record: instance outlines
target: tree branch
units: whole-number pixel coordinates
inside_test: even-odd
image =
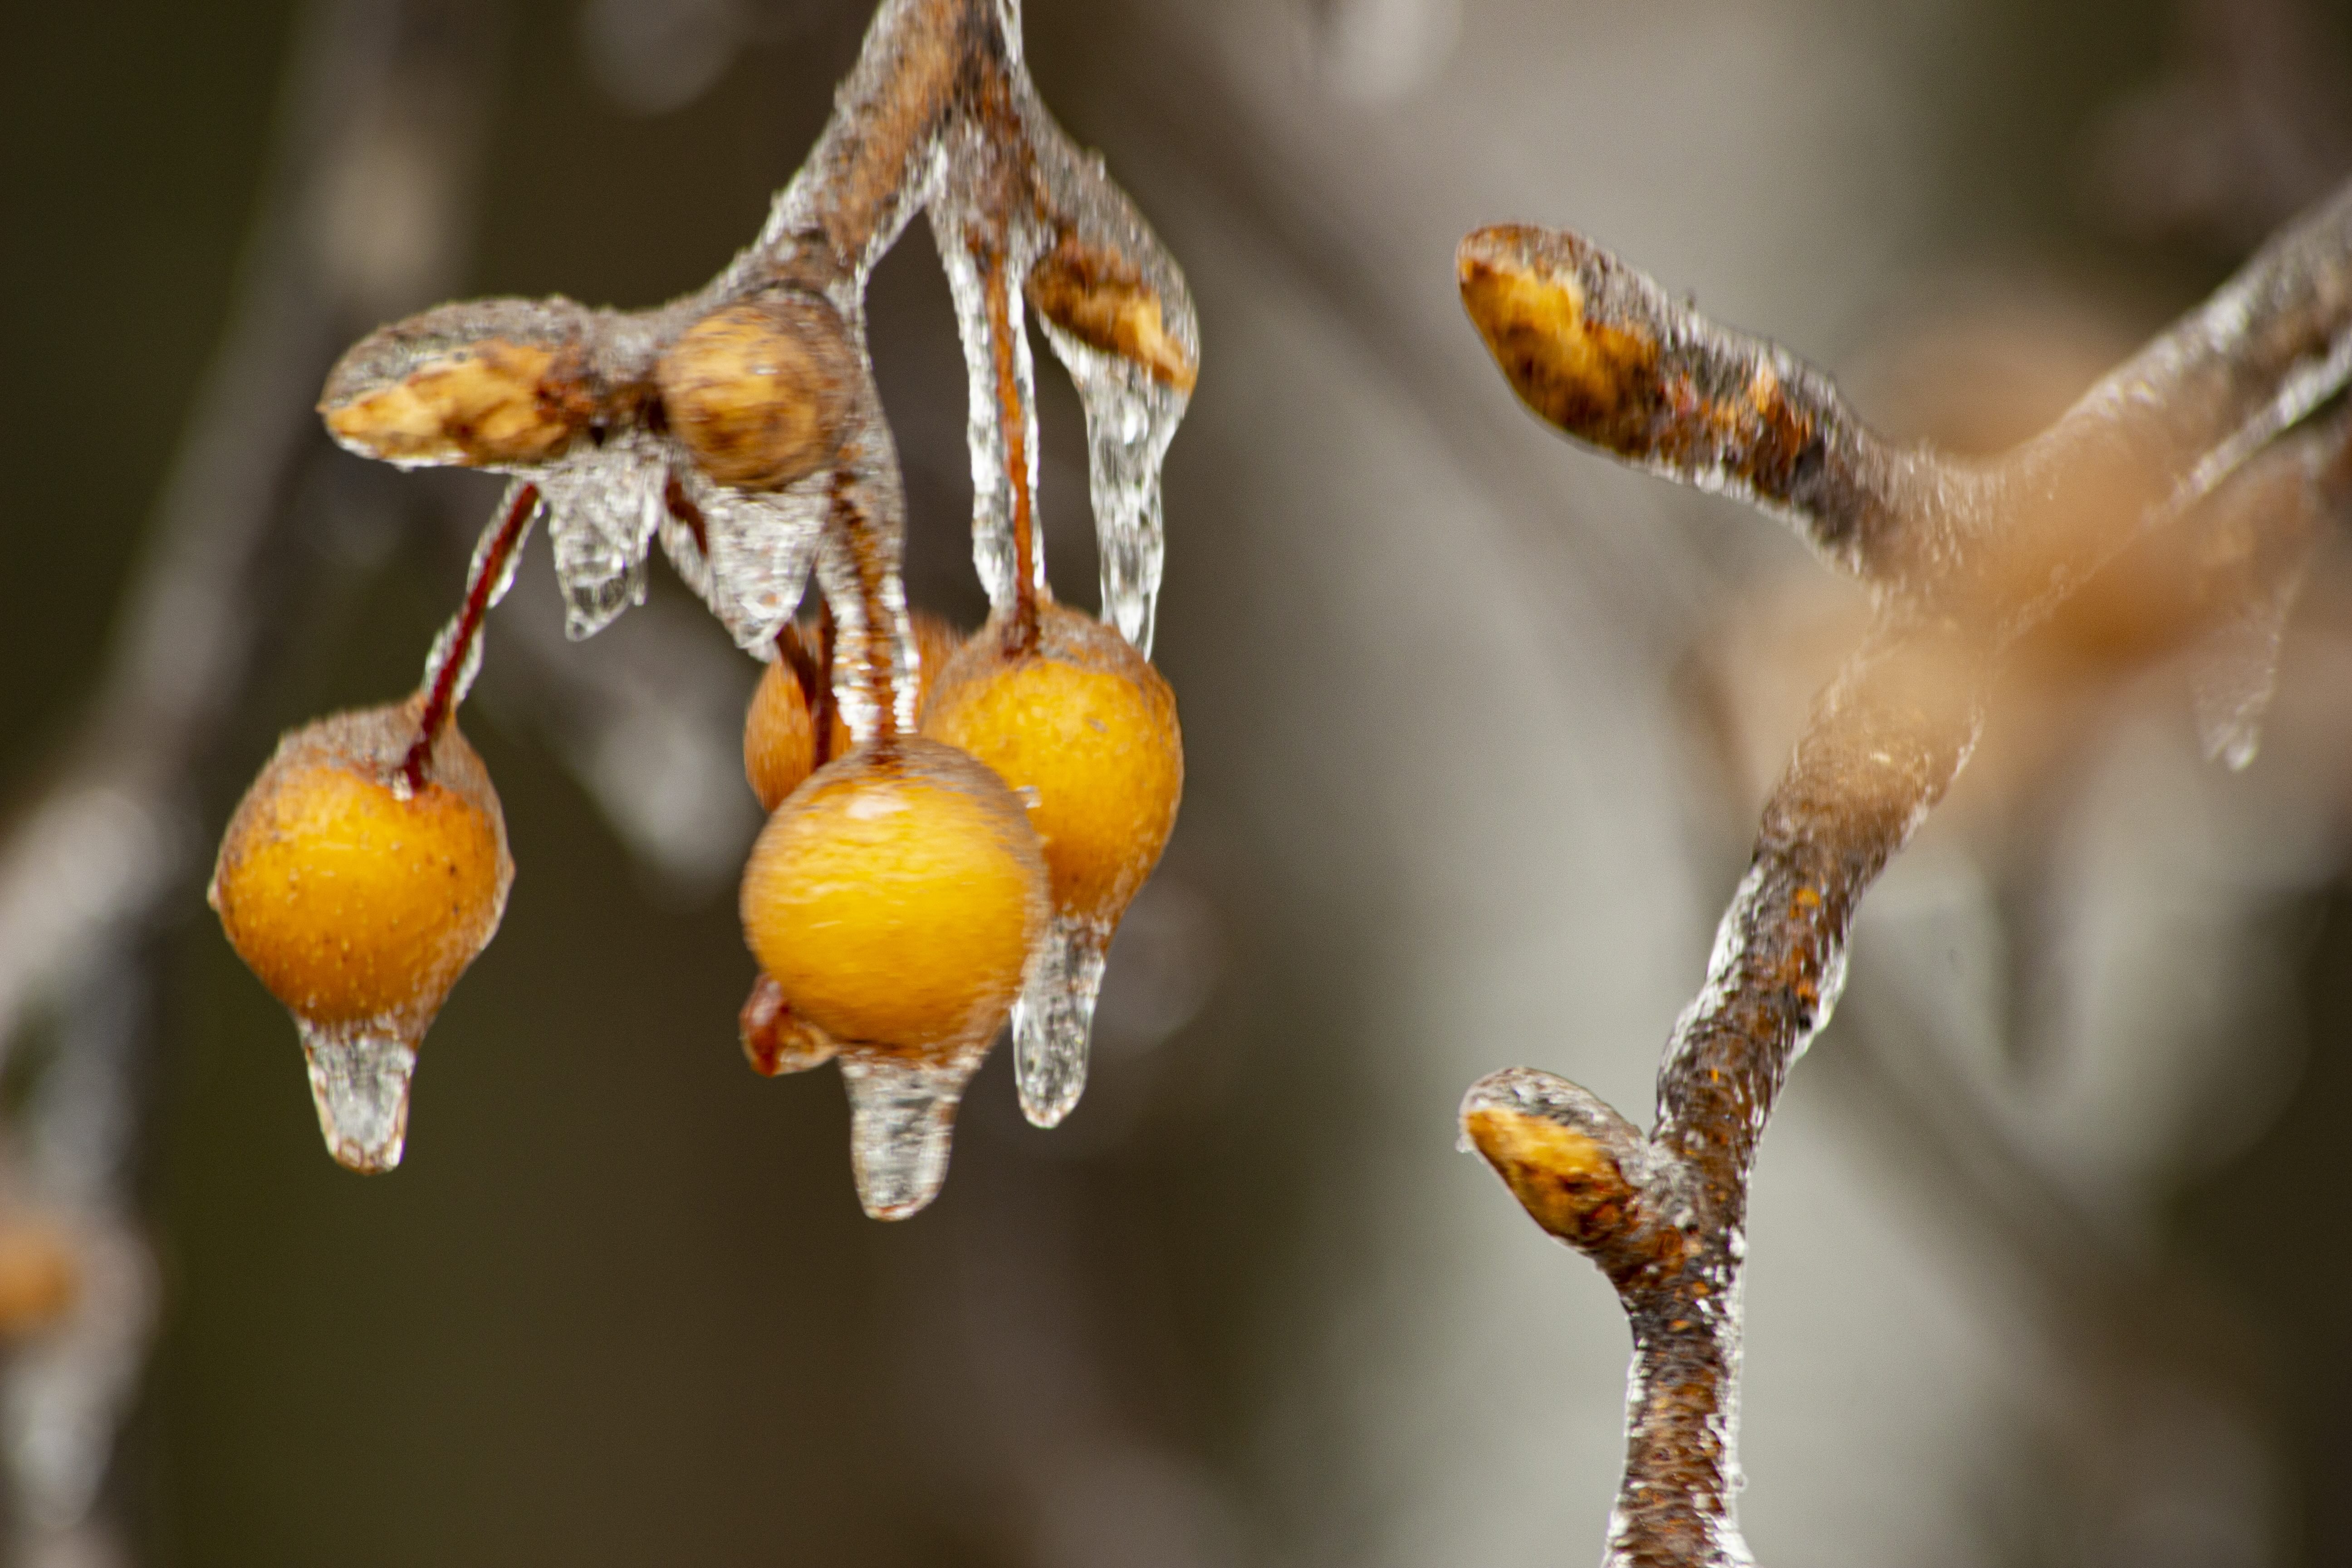
[[[1999,650],[2146,528],[2181,518],[2206,531],[2210,595],[2223,621],[2247,605],[2283,609],[2315,520],[2345,505],[2352,425],[2343,416],[2277,442],[2352,375],[2352,187],[2271,242],[2221,290],[2105,379],[2042,435],[1991,464],[1888,444],[1852,416],[1828,380],[1774,345],[1720,328],[1580,237],[1521,227],[1482,230],[1463,244],[1459,268],[1465,304],[1521,399],[1565,432],[1622,459],[1790,519],[1825,559],[1871,583],[1882,606],[1876,630],[1820,699],[1763,815],[1750,865],[1721,921],[1704,986],[1675,1026],[1659,1073],[1656,1125],[1646,1136],[1582,1089],[1531,1068],[1497,1072],[1472,1087],[1460,1112],[1464,1131],[1540,1226],[1595,1259],[1618,1290],[1633,1330],[1626,1468],[1607,1547],[1612,1564],[1738,1564],[1750,1561],[1734,1514],[1741,1280],[1748,1183],[1758,1145],[1790,1068],[1827,1021],[1843,985],[1851,922],[1866,889],[1949,787],[1975,742]]]

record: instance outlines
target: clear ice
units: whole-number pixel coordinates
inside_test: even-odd
[[[392,1171],[402,1160],[413,1072],[416,1062],[415,1042],[374,1024],[325,1026],[296,1017],[308,1065],[308,1073],[323,1136],[332,1156],[345,1167],[366,1174]]]
[[[1071,377],[1084,406],[1088,428],[1090,488],[1101,566],[1101,615],[1143,654],[1151,654],[1164,554],[1161,473],[1168,447],[1189,402],[1190,391],[1160,380],[1149,367],[1095,347],[1045,321],[1048,343]],[[1133,261],[1160,306],[1162,330],[1197,364],[1199,354],[1198,320],[1181,269],[1126,194],[1108,177],[1099,157],[1084,152],[1072,142],[1032,90],[1024,90],[1019,109],[1035,149],[1039,176],[1067,216],[1072,235],[1082,243],[1107,247]]]
[[[625,431],[611,437],[604,447],[546,467],[531,474],[545,498],[552,557],[567,606],[566,636],[581,641],[599,631],[632,604],[644,602],[646,556],[667,510],[665,490],[669,464],[662,442],[642,431]]]
[[[468,568],[466,601],[470,602],[488,566],[490,557],[523,481],[511,483],[478,540]],[[546,510],[543,498],[521,525],[500,566],[498,579],[490,584],[485,603],[486,609],[497,606],[511,589],[533,525]],[[421,689],[430,691],[440,679],[465,619],[463,606],[437,634],[427,656]],[[485,627],[477,626],[450,696],[451,710],[464,703],[482,667]]]
[[[894,483],[853,486],[851,500],[865,518],[865,559],[844,526],[828,526],[818,547],[816,572],[835,622],[834,691],[840,714],[855,742],[862,744],[874,738],[879,728],[880,708],[871,678],[874,639],[880,638],[890,668],[894,723],[900,732],[915,731],[919,661],[898,567],[903,549],[903,506]],[[868,626],[866,605],[877,603],[886,621],[880,627]],[[885,477],[895,481],[895,461]]]
[[[968,371],[968,442],[973,486],[972,539],[975,567],[994,611],[1010,610],[1017,597],[1013,486],[1009,458],[1009,437],[1002,416],[995,353],[996,334],[988,311],[987,270],[974,251],[971,233],[962,218],[938,203],[930,214],[937,247],[950,284]],[[1018,236],[1004,265],[1007,319],[1026,488],[1034,522],[1038,472],[1038,433],[1034,405],[1034,363],[1024,325],[1024,298],[1018,280],[1026,274],[1039,249],[1033,237]],[[1031,531],[1032,584],[1039,589],[1046,585],[1042,531],[1033,525]]]
[[[687,582],[699,593],[740,648],[765,649],[799,609],[829,509],[832,474],[822,471],[776,491],[742,491],[708,480],[691,463],[681,462],[676,469],[683,489],[702,516],[707,553],[698,552],[684,525],[666,521],[662,537],[667,551]]]
[[[1166,453],[1189,401],[1189,394],[1160,381],[1145,366],[1094,347],[1046,321],[1046,339],[1072,378],[1085,411],[1089,442],[1089,484],[1097,532],[1102,616],[1148,658],[1152,647],[1165,552],[1160,476]]]
[[[851,1152],[854,1179],[864,1211],[876,1219],[904,1219],[926,1206],[940,1192],[948,1170],[955,1113],[962,1092],[985,1050],[959,1053],[944,1063],[928,1064],[871,1051],[855,1051],[839,1058],[852,1110]]]
[[[1105,969],[1111,932],[1103,922],[1056,913],[1030,967],[1012,1014],[1016,1079],[1022,1111],[1034,1125],[1049,1129],[1059,1124],[1075,1107],[1085,1087],[1088,1066],[1090,1031]]]

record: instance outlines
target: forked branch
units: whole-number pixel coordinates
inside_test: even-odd
[[[1658,1077],[1656,1125],[1647,1135],[1580,1087],[1531,1068],[1497,1072],[1473,1087],[1461,1108],[1464,1131],[1541,1226],[1597,1261],[1617,1289],[1633,1329],[1626,1468],[1607,1546],[1612,1564],[1730,1564],[1749,1562],[1733,1504],[1745,1215],[1754,1154],[1789,1069],[1828,1019],[1844,983],[1847,937],[1863,894],[1956,778],[1977,735],[1997,654],[2147,528],[2200,528],[2216,621],[2284,601],[2317,520],[2345,508],[2349,424],[2340,416],[2280,439],[2352,378],[2352,187],[2275,238],[2212,298],[2112,373],[2045,432],[1992,463],[1887,442],[1851,415],[1830,380],[1774,344],[1724,330],[1580,237],[1512,226],[1468,237],[1458,258],[1465,303],[1516,391],[1538,416],[1612,456],[1697,488],[1737,496],[1791,522],[1822,556],[1869,584],[1880,606],[1875,631],[1822,696],[1764,812],[1750,865],[1721,921],[1704,986],[1675,1026]],[[2219,748],[2242,763],[2268,669],[2250,707],[2226,714],[2242,732]]]

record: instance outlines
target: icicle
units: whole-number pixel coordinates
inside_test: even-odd
[[[1024,1113],[1032,1123],[1044,1129],[1057,1126],[1076,1106],[1086,1085],[1091,1026],[1105,968],[1111,932],[1099,921],[1056,913],[1034,960],[1012,1014],[1017,1087]]]
[[[851,1166],[861,1203],[867,1215],[882,1220],[910,1216],[933,1200],[946,1178],[955,1112],[964,1088],[978,1065],[982,1052],[960,1053],[944,1063],[929,1064],[870,1051],[843,1055],[841,1066],[852,1109]]]
[[[1111,273],[1099,279],[1114,297],[1132,289],[1118,316],[1132,357],[1078,337],[1043,303],[1039,311],[1050,345],[1070,374],[1086,409],[1089,438],[1090,491],[1099,543],[1103,617],[1148,657],[1152,645],[1164,551],[1160,478],[1166,451],[1186,408],[1199,356],[1197,319],[1181,270],[1127,195],[1109,180],[1098,157],[1077,148],[1024,82],[1017,106],[1034,149],[1037,177],[1051,194],[1063,229],[1056,242],[1113,261]]]
[[[703,597],[740,647],[753,651],[766,647],[800,608],[830,503],[834,475],[823,471],[776,491],[744,491],[716,484],[683,462],[677,471],[684,493],[700,517],[704,537],[698,542],[685,525],[666,516],[659,537],[683,579]]]
[[[519,479],[510,484],[478,540],[468,568],[466,601],[470,602],[482,580],[520,489],[529,481]],[[543,498],[524,522],[501,561],[497,579],[489,584],[484,608],[495,608],[511,589],[532,525],[545,510]],[[430,691],[436,687],[467,617],[462,607],[437,634],[428,653],[420,689]],[[449,705],[453,710],[464,702],[482,667],[485,629],[478,626],[450,695]]]
[[[1160,474],[1167,451],[1189,402],[1189,394],[1160,380],[1145,366],[1091,346],[1048,321],[1043,323],[1049,344],[1070,374],[1085,410],[1089,441],[1089,483],[1100,557],[1101,616],[1148,657],[1151,651],[1165,553]]]
[[[974,251],[968,229],[936,204],[930,213],[936,244],[950,287],[968,371],[968,440],[974,493],[972,527],[974,564],[993,609],[1006,610],[1013,604],[1016,571],[1013,489],[1007,458],[1008,434],[1002,420],[995,334],[990,320],[986,269]],[[1038,475],[1038,437],[1034,393],[1034,363],[1024,327],[1024,298],[1020,283],[1038,248],[1028,243],[1007,258],[1006,301],[1014,395],[1021,416],[1020,437],[1033,518]],[[1032,525],[1033,583],[1041,589],[1046,583],[1042,531]]]
[[[297,1016],[320,1128],[331,1155],[343,1166],[366,1174],[396,1168],[402,1157],[417,1041],[402,1037],[372,1024],[326,1026]]]
[[[592,455],[572,458],[531,475],[545,495],[552,554],[567,605],[566,637],[578,641],[594,635],[629,605],[644,601],[646,553],[666,510],[667,457],[658,442],[640,431],[615,435]]]

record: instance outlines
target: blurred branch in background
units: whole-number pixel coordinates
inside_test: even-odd
[[[2172,526],[2199,536],[2195,594],[2210,627],[2200,699],[2210,752],[2242,768],[2274,688],[2284,614],[2319,526],[2352,499],[2351,421],[2341,416],[2279,439],[2352,380],[2352,187],[2273,240],[2213,298],[2103,380],[2044,432],[1990,464],[1889,444],[1853,417],[1827,379],[1774,346],[1724,331],[1579,237],[1515,226],[1477,232],[1462,245],[1464,304],[1522,401],[1559,428],[1624,461],[1785,517],[1825,561],[1864,580],[1878,607],[1869,637],[1822,696],[1768,803],[1748,870],[1721,921],[1705,986],[1677,1023],[1659,1077],[1657,1124],[1647,1136],[1587,1091],[1550,1074],[1515,1068],[1481,1079],[1463,1104],[1464,1130],[1540,1226],[1598,1261],[1622,1300],[1634,1331],[1625,1472],[1608,1541],[1612,1563],[1733,1565],[1751,1560],[1736,1521],[1737,1434],[1748,1187],[1758,1145],[1790,1069],[1827,1021],[1846,984],[1848,936],[1864,892],[1943,796],[1977,742],[1998,656],[2139,537]]]
[[[281,111],[277,164],[243,263],[237,302],[150,526],[152,537],[119,617],[98,695],[46,791],[22,813],[0,851],[0,1062],[44,1009],[55,1015],[57,1052],[3,1145],[12,1198],[71,1236],[81,1289],[64,1322],[11,1357],[5,1394],[6,1448],[19,1561],[38,1564],[106,1563],[117,1549],[91,1515],[155,1310],[154,1268],[139,1236],[131,1191],[156,952],[151,928],[164,903],[191,896],[203,841],[198,790],[228,720],[248,694],[271,612],[302,585],[287,581],[297,495],[329,450],[310,410],[317,384],[353,332],[436,296],[457,276],[484,123],[497,12],[469,0],[320,0],[310,11]]]

